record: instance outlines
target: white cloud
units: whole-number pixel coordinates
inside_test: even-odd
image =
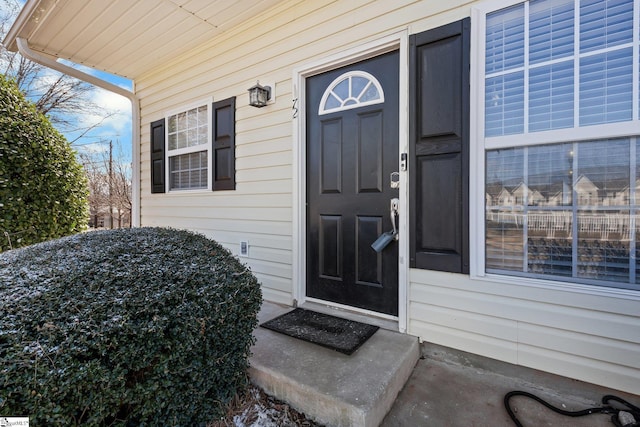
[[[103,126],[109,127],[120,132],[125,131],[130,131],[131,127],[131,104],[130,100],[120,95],[101,89],[97,89],[94,94],[93,98],[93,102],[97,105],[105,109],[105,112],[112,113],[114,114],[103,122]]]
[[[131,103],[127,98],[99,88],[94,91],[92,98],[92,102],[100,109],[94,114],[84,114],[79,117],[79,127],[84,128],[89,128],[98,125],[91,133],[92,137],[108,137],[110,138],[130,135],[131,131]]]
[[[76,145],[75,147],[77,151],[82,153],[91,157],[91,156],[99,154],[104,154],[108,153],[109,149],[108,144],[100,142],[96,142],[94,143],[89,143],[81,145]]]
[[[131,103],[129,99],[125,97],[103,89],[96,89],[93,101],[98,105],[101,105],[110,110],[126,112],[127,114],[131,114]]]

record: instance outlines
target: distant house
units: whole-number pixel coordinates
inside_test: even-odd
[[[112,208],[112,213],[110,216],[108,207],[96,209],[90,207],[90,213],[88,226],[91,228],[128,228],[132,225],[130,223],[129,212],[116,208]]]
[[[574,185],[574,187],[578,197],[578,205],[598,205],[600,200],[599,195],[599,188],[586,176],[583,175],[579,177]]]
[[[498,195],[496,200],[498,206],[509,207],[513,207],[516,203],[516,201],[514,195],[509,191],[505,188],[503,188]]]
[[[546,205],[551,206],[571,206],[573,197],[572,192],[572,187],[567,183],[562,183],[561,186],[556,186],[554,192],[550,192],[550,194],[546,202]]]
[[[398,331],[419,336],[422,340],[635,393],[640,393],[640,277],[637,262],[638,228],[626,226],[627,239],[607,230],[608,224],[636,224],[640,198],[636,182],[640,144],[640,40],[634,17],[640,15],[640,0],[617,1],[555,0],[352,1],[250,0],[217,3],[207,0],[28,0],[5,40],[6,46],[42,63],[108,87],[105,83],[66,68],[56,57],[133,79],[135,93],[110,88],[132,99],[134,130],[134,225],[188,228],[207,234],[242,257],[259,279],[266,300],[289,305],[326,304],[389,320]],[[378,254],[369,247],[380,234],[391,229],[391,199],[398,199],[399,238]],[[265,97],[250,104],[249,89],[255,86]]]
[[[520,183],[511,193],[513,197],[513,200],[516,205],[537,205],[546,200],[544,197],[537,189],[531,189],[524,183]]]

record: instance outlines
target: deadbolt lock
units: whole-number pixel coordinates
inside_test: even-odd
[[[392,172],[390,175],[390,186],[392,189],[396,189],[400,187],[400,176],[399,172]]]

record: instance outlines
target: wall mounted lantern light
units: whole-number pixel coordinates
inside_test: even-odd
[[[271,99],[271,86],[261,86],[258,81],[255,85],[248,89],[249,95],[249,105],[259,108],[266,106],[268,101]]]

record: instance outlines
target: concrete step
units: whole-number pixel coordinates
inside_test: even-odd
[[[420,356],[418,338],[384,329],[380,329],[351,356],[259,327],[255,331],[256,343],[253,347],[249,373],[252,382],[269,394],[287,403],[310,418],[328,426],[340,427],[345,426],[363,427],[378,426],[382,421],[409,377]],[[292,309],[291,308],[265,302],[259,315],[260,324]]]

